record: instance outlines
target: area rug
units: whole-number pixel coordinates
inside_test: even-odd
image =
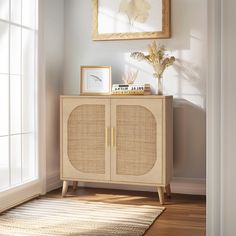
[[[42,198],[40,199],[36,199],[15,208],[4,213],[0,214],[0,235],[9,236],[82,236],[136,236],[144,235],[145,232],[159,215],[164,211],[163,207],[150,206],[144,205],[132,205],[109,203],[81,201],[69,199]]]

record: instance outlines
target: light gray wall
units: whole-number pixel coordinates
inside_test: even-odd
[[[49,190],[54,187],[54,182],[59,180],[59,159],[60,155],[59,138],[60,134],[59,129],[59,96],[62,92],[61,85],[63,78],[64,56],[64,0],[44,0],[44,41],[45,57],[46,89],[46,159],[47,189]]]
[[[206,27],[207,23],[206,4],[206,0],[172,0],[172,35],[171,39],[157,40],[164,44],[177,59],[174,66],[168,68],[164,75],[164,81],[165,93],[174,95],[175,99],[174,106],[174,176],[179,178],[196,179],[205,179],[206,165],[206,137],[205,139],[206,125],[205,121],[206,115],[205,99],[206,91],[205,83],[206,79],[207,60],[206,55],[207,48],[206,41]],[[129,56],[131,52],[138,51],[146,51],[148,45],[152,40],[105,41],[93,42],[91,38],[92,20],[92,8],[91,1],[85,0],[65,0],[65,53],[64,70],[63,93],[67,95],[79,94],[80,82],[80,65],[112,65],[112,79],[113,83],[121,83],[122,74],[129,69],[139,69],[139,75],[138,82],[145,81],[151,83],[153,91],[155,89],[155,82],[152,77],[152,68],[144,63],[132,60]]]

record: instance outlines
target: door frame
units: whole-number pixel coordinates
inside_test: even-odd
[[[221,198],[220,193],[221,187],[220,183],[221,179],[221,172],[220,168],[221,158],[221,142],[220,138],[221,128],[221,67],[221,46],[221,0],[208,0],[207,21],[208,19],[207,31],[208,43],[207,41],[208,51],[208,59],[211,63],[208,65],[207,92],[207,161],[206,165],[207,169],[207,185],[206,189],[207,199],[207,211],[206,215],[207,227],[207,235],[212,236],[216,236],[220,235],[220,217],[221,213],[220,204]]]
[[[235,219],[236,213],[236,206],[234,203],[236,195],[236,190],[233,184],[236,178],[235,170],[236,162],[235,136],[236,130],[235,122],[236,116],[236,109],[235,105],[236,97],[235,89],[236,85],[235,78],[235,61],[234,57],[236,50],[235,39],[236,31],[234,26],[234,22],[236,18],[234,10],[236,6],[235,0],[208,0],[208,62],[210,62],[208,66],[207,95],[207,236],[233,235],[236,230]]]

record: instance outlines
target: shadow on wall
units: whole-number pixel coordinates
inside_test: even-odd
[[[174,138],[173,136],[174,144],[174,177],[181,178],[204,179],[206,176],[206,121],[205,98],[205,83],[203,69],[193,62],[181,58],[181,52],[177,51],[179,55],[174,65],[167,70],[163,81],[164,83],[164,94],[174,95]],[[124,73],[127,70],[139,71],[138,77],[136,82],[141,83],[150,83],[152,88],[152,92],[154,92],[157,84],[152,75],[152,67],[148,64],[144,62],[138,62],[131,60],[128,52],[125,57],[126,63],[123,69]]]
[[[184,178],[204,178],[206,175],[206,139],[206,111],[198,106],[184,99],[174,99],[174,177],[182,177],[184,172]]]
[[[188,93],[190,92],[193,95],[199,95],[200,101],[198,101],[198,105],[202,104],[200,105],[205,108],[205,96],[206,92],[205,85],[205,78],[203,69],[200,66],[186,60],[177,58],[173,66],[174,69],[180,80],[178,84],[178,89],[177,93],[185,95],[183,94],[187,91],[182,91],[183,87],[182,84],[188,84],[190,85],[186,88]],[[191,89],[189,89],[189,86],[191,86]]]

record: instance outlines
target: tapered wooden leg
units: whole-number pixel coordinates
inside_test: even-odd
[[[78,182],[79,181],[73,181],[73,191],[76,191],[77,190]]]
[[[171,188],[169,183],[165,188],[167,196],[170,198],[171,198]]]
[[[63,181],[62,195],[63,198],[66,194],[68,189],[68,181]]]
[[[161,206],[162,205],[164,204],[164,187],[158,187],[158,193]]]

